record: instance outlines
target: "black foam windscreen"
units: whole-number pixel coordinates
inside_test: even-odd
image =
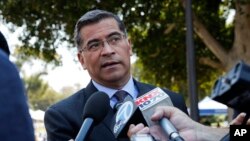
[[[93,93],[89,98],[85,105],[83,115],[84,119],[87,118],[92,118],[94,119],[94,123],[97,124],[102,121],[107,114],[109,110],[110,106],[109,104],[110,104],[108,95],[106,93],[98,91],[98,92]]]

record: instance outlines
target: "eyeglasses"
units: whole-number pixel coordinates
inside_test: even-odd
[[[90,52],[94,52],[99,50],[103,48],[101,47],[104,47],[104,42],[107,42],[108,45],[113,48],[119,47],[123,41],[123,40],[126,36],[123,34],[115,34],[110,36],[105,40],[101,40],[93,41],[87,44],[85,48],[84,46],[83,48],[79,50],[79,52],[83,52],[85,51]]]

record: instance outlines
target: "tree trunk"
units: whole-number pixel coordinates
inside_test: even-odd
[[[193,18],[193,22],[195,30],[195,32],[209,49],[220,61],[221,62],[215,62],[207,58],[202,58],[201,57],[200,62],[214,68],[219,69],[223,71],[227,71],[231,69],[239,60],[242,60],[249,64],[250,64],[250,4],[245,4],[239,3],[237,0],[236,5],[235,26],[235,35],[234,42],[231,49],[232,50],[226,51],[220,43],[212,36],[206,28],[195,15],[194,13]]]
[[[235,26],[235,31],[234,29],[235,34],[234,43],[232,48],[228,54],[228,58],[230,63],[228,64],[227,69],[229,69],[233,66],[232,65],[238,62],[238,60],[242,60],[247,63],[250,64],[250,4],[242,4],[237,1],[236,4]]]
[[[243,60],[245,63],[250,64],[250,3],[241,3],[237,0],[236,2],[235,0],[236,13],[234,21],[235,26],[234,33],[235,33],[234,42],[232,46],[231,50],[227,51],[223,48],[221,44],[211,35],[204,25],[199,20],[195,15],[194,13],[193,18],[193,22],[195,30],[195,32],[209,49],[220,61],[221,62],[215,62],[211,60],[208,58],[201,58],[201,62],[212,67],[217,69],[221,69],[223,71],[229,71],[235,64],[241,60]],[[233,113],[231,108],[229,108],[228,117],[229,117],[229,121],[231,121],[232,113]],[[182,0],[183,3],[186,0]]]

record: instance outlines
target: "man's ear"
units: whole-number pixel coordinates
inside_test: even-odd
[[[84,70],[86,70],[85,62],[84,59],[83,55],[79,52],[77,54],[78,60],[81,64]]]
[[[127,41],[129,48],[130,56],[134,55],[133,54],[132,47],[132,43],[130,39],[127,40]]]

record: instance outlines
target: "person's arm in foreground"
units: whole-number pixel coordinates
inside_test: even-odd
[[[168,118],[170,121],[176,128],[181,136],[187,141],[206,141],[204,140],[210,141],[214,141],[219,140],[229,132],[228,128],[214,128],[200,124],[200,123],[194,121],[189,117],[181,111],[176,108],[172,107],[158,107],[155,112],[152,116],[152,120],[155,121],[157,121],[164,117]]]
[[[162,118],[165,117],[169,119],[176,128],[181,136],[186,140],[184,141],[218,141],[223,137],[229,132],[229,128],[214,128],[200,124],[200,123],[194,121],[184,113],[178,109],[174,107],[170,107],[166,106],[167,107],[158,107],[155,112],[152,116],[152,120],[154,121],[158,121]],[[145,128],[143,124],[142,124],[135,125],[131,125],[128,132],[128,136],[130,137],[134,134],[144,134],[149,133],[157,139],[163,141],[167,140],[165,136],[165,135],[160,132],[155,130],[155,128],[153,129],[146,127]],[[237,125],[241,124],[245,116],[245,114],[241,113],[237,118],[233,120],[231,124],[233,124]],[[249,125],[250,121],[248,121]]]

